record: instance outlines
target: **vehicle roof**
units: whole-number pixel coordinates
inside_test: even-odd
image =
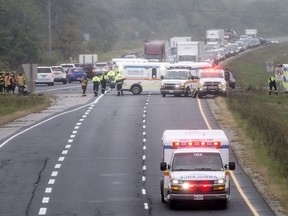
[[[219,129],[215,129],[217,130],[165,130],[163,134],[162,139],[163,144],[168,145],[172,145],[173,142],[178,141],[182,141],[201,140],[208,140],[212,141],[216,140],[221,142],[221,145],[229,145],[229,141],[224,131]]]

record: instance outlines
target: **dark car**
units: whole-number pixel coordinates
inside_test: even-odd
[[[71,67],[73,68],[69,68],[67,74],[69,84],[70,83],[74,81],[76,81],[80,82],[80,79],[84,76],[85,72],[84,68],[80,67]]]
[[[227,83],[228,86],[233,89],[235,88],[236,84],[235,78],[231,72],[226,70],[225,73],[225,79]]]

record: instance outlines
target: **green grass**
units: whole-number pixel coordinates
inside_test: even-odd
[[[50,106],[50,101],[49,96],[43,95],[30,95],[26,96],[12,95],[0,95],[0,125],[2,125],[17,118],[24,116],[31,113],[39,111],[49,106]]]
[[[283,192],[288,191],[288,100],[288,94],[283,92],[278,95],[268,95],[268,90],[266,60],[272,60],[275,65],[288,63],[288,57],[285,52],[288,50],[288,43],[280,43],[265,47],[260,48],[246,52],[246,53],[228,61],[223,65],[231,70],[236,77],[236,84],[242,91],[231,92],[227,95],[226,102],[229,108],[233,113],[238,124],[246,133],[252,141],[252,146],[248,147],[254,151],[252,160],[259,170],[266,169],[270,171],[262,178],[269,186],[274,185],[273,189],[267,193],[271,196],[280,200],[285,209],[284,211],[288,214],[288,194]]]

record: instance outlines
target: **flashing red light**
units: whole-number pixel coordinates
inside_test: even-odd
[[[173,146],[172,144],[173,149],[181,148],[198,147],[209,147],[220,148],[221,146],[221,142],[217,141],[208,142],[204,141],[196,141],[182,142],[177,141],[173,142]]]
[[[207,182],[202,182],[200,188],[201,186],[201,190],[204,192],[208,192],[211,188],[212,186]]]

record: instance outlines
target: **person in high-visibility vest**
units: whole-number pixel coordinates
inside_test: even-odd
[[[16,83],[18,87],[18,90],[19,94],[24,94],[25,86],[25,81],[26,83],[25,77],[21,71],[18,76],[16,78]]]
[[[115,78],[116,84],[116,86],[118,93],[117,95],[120,96],[120,92],[123,97],[123,91],[122,87],[124,83],[125,78],[123,74],[121,74],[118,70]]]
[[[82,91],[82,96],[86,96],[86,93],[88,82],[87,74],[85,72],[84,75],[80,80]]]
[[[100,73],[96,74],[92,79],[93,85],[93,90],[94,94],[97,98],[98,95],[98,92],[101,79],[100,80],[100,76],[101,74]]]
[[[278,94],[276,82],[276,79],[272,76],[268,76],[269,91],[269,95],[273,94],[272,93],[272,89],[274,88],[276,96]]]

